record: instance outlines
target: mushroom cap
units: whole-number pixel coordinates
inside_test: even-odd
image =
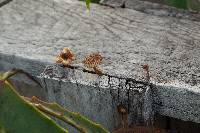
[[[89,68],[93,68],[98,67],[98,64],[99,66],[102,62],[103,58],[99,53],[93,53],[89,55],[85,57],[85,58],[82,63],[87,67]]]
[[[123,105],[119,105],[118,104],[117,109],[120,114],[128,114],[127,108]]]
[[[75,61],[75,56],[72,51],[68,48],[63,48],[63,49],[56,58],[56,62],[59,63],[60,63],[66,66],[67,65],[69,65],[74,59]]]

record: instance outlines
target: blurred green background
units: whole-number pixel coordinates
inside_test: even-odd
[[[168,5],[180,8],[184,9],[188,9],[188,3],[187,5],[188,1],[187,3],[188,0],[165,0],[164,2]]]
[[[164,4],[178,8],[182,9],[191,10],[200,11],[200,0],[142,0],[145,1],[149,1],[159,3]],[[92,4],[93,3],[99,3],[100,0],[90,0]],[[85,0],[80,0],[83,1]]]
[[[200,11],[200,0],[165,0],[164,2],[168,5],[183,9],[194,10]]]

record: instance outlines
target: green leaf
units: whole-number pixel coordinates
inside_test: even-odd
[[[90,9],[90,2],[92,1],[88,0],[85,0],[87,9]]]
[[[0,75],[2,75],[0,78],[0,80],[4,81],[17,74],[23,74],[31,80],[37,84],[41,87],[43,86],[32,76],[28,73],[21,69],[14,69],[16,68],[12,69]]]
[[[48,110],[48,112],[55,112],[59,114],[63,114],[61,116],[57,117],[58,119],[63,120],[80,131],[80,132],[87,133],[108,133],[110,132],[105,129],[99,124],[95,123],[83,116],[78,113],[72,112],[68,110],[63,108],[59,105],[56,103],[50,103],[44,102],[40,100],[35,97],[33,97],[32,100],[28,98],[26,98],[27,100],[31,102],[31,101],[35,101],[35,103],[40,104],[44,107],[42,108],[47,108],[44,110]]]
[[[51,119],[43,113],[36,108],[31,105],[18,95],[11,84],[7,81],[5,81],[4,84],[0,84],[0,124],[5,128],[1,128],[2,132],[6,130],[6,133],[67,133],[67,131],[59,126]],[[0,77],[1,80],[3,78],[1,77]]]
[[[34,97],[32,99],[23,97],[18,94],[15,89],[12,85],[7,79],[18,73],[23,73],[27,76],[31,78],[32,76],[22,70],[15,69],[2,74],[0,72],[0,81],[4,81],[0,85],[0,133],[56,133],[68,133],[64,129],[56,124],[53,120],[48,117],[49,115],[53,117],[57,118],[72,126],[82,133],[110,133],[99,124],[95,123],[83,116],[78,113],[72,112],[68,110],[63,108],[59,105],[55,103],[50,103],[44,102]]]

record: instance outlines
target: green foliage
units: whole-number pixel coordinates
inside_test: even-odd
[[[44,102],[34,97],[32,99],[23,97],[18,94],[12,84],[8,80],[8,78],[18,73],[22,73],[29,76],[29,78],[33,79],[29,74],[21,70],[15,69],[0,75],[0,110],[1,108],[0,115],[0,133],[67,133],[67,130],[64,129],[56,124],[52,119],[47,116],[48,115],[55,117],[72,126],[82,133],[110,133],[99,125],[91,121],[78,113],[75,113],[63,108],[55,103],[50,103]]]
[[[165,0],[168,5],[173,6],[178,8],[187,9],[187,0]]]
[[[0,110],[1,108],[0,115],[0,122],[6,133],[51,133],[49,132],[56,133],[68,133],[64,129],[60,127],[48,117],[42,113],[37,109],[33,107],[18,95],[11,84],[7,81],[5,81],[0,87]]]
[[[90,0],[90,3],[99,3],[101,1],[99,0]],[[84,0],[79,0],[82,1],[86,1]]]
[[[200,11],[200,2],[197,0],[164,0],[164,1],[167,5],[172,6],[178,8],[185,9],[196,10]],[[86,5],[87,9],[90,9],[90,3],[99,3],[100,0],[85,0]]]
[[[197,0],[165,0],[165,3],[169,5],[170,6],[172,6],[183,9],[198,10],[200,11],[200,2]]]
[[[87,9],[90,9],[90,0],[85,0]]]
[[[4,128],[0,123],[0,133],[6,133]]]
[[[77,128],[77,124],[78,125],[78,129],[82,132],[91,133],[110,133],[98,124],[95,123],[83,116],[78,113],[72,112],[68,110],[63,108],[59,105],[56,103],[50,103],[44,102],[36,98],[33,98],[36,103],[40,103],[41,105],[42,106],[48,110],[48,111],[55,112],[59,112],[59,114],[63,114],[61,116],[63,121],[67,120],[68,121],[67,123],[76,128]],[[31,101],[31,99],[28,100]]]

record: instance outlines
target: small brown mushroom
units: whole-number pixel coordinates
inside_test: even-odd
[[[63,48],[63,49],[56,58],[56,63],[59,63],[65,66],[69,66],[67,65],[71,64],[72,61],[75,60],[75,56],[72,51],[68,48]]]
[[[145,70],[146,74],[146,79],[149,84],[150,82],[150,77],[149,66],[150,65],[146,64],[141,67]]]
[[[117,109],[119,113],[124,115],[127,114],[128,114],[127,108],[123,105],[119,105],[118,104]]]
[[[123,105],[118,105],[117,108],[118,112],[121,116],[121,123],[123,128],[127,128],[128,126],[128,112],[127,108]]]
[[[102,71],[99,67],[99,66],[102,62],[103,58],[99,53],[93,53],[89,55],[85,57],[85,58],[82,62],[84,65],[85,66],[88,68],[92,68],[95,72],[96,73],[100,75],[102,75]]]
[[[149,69],[149,65],[147,64],[145,64],[142,66],[144,70],[148,71]]]

